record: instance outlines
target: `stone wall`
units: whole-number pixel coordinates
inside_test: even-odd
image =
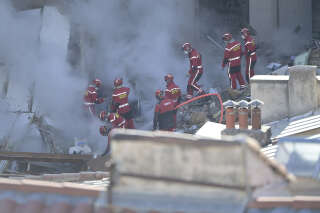
[[[289,76],[255,75],[251,80],[251,99],[258,99],[264,102],[264,106],[262,108],[262,122],[265,123],[299,115],[315,110],[319,107],[320,93],[320,79],[316,75],[316,67],[299,65],[300,66],[289,67]]]

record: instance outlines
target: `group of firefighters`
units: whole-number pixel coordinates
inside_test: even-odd
[[[237,85],[236,81],[238,81],[240,86],[240,90],[244,89],[246,85],[241,73],[241,57],[244,55],[246,59],[246,80],[248,85],[250,79],[254,74],[254,67],[257,59],[255,43],[247,28],[241,30],[241,36],[244,41],[244,48],[241,47],[241,43],[233,39],[232,33],[225,33],[222,38],[225,43],[224,57],[222,64],[223,69],[227,66],[230,83],[232,89],[237,89]],[[180,86],[175,85],[173,74],[167,74],[164,78],[166,85],[166,91],[156,90],[155,94],[157,101],[154,113],[153,126],[153,130],[160,129],[158,130],[173,131],[176,129],[176,108],[181,103],[182,97]],[[98,116],[101,121],[108,121],[112,127],[108,129],[105,125],[100,127],[100,135],[107,136],[112,128],[123,128],[134,129],[133,114],[132,109],[128,101],[130,88],[123,86],[123,80],[117,77],[114,81],[114,88],[112,96],[111,107],[110,112],[101,111]],[[190,43],[185,43],[182,47],[184,52],[189,57],[190,66],[188,74],[189,76],[187,87],[187,94],[185,99],[192,99],[195,93],[197,96],[205,93],[197,83],[203,74],[203,67],[200,53],[192,47]],[[93,82],[94,85],[90,85],[87,90],[84,99],[84,104],[87,110],[90,114],[95,115],[95,104],[101,104],[105,100],[101,97],[99,89],[102,81],[96,78]]]

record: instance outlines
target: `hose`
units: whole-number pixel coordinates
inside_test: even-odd
[[[206,94],[199,96],[197,96],[189,100],[182,103],[175,107],[177,108],[174,109],[177,109],[183,106],[199,99],[210,96],[217,96],[219,100],[221,108],[220,119],[219,123],[222,123],[223,117],[223,105],[221,96],[217,93],[208,93],[210,94]]]

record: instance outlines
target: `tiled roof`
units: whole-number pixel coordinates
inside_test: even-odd
[[[61,183],[31,180],[16,180],[0,178],[0,213],[9,213],[13,212],[30,213],[40,213],[44,212],[61,213],[90,213],[103,212],[102,209],[95,204],[101,193],[103,191],[91,186],[72,183]],[[104,200],[98,202],[104,204]]]

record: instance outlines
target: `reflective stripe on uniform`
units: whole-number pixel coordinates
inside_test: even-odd
[[[253,52],[249,55],[252,56],[256,54],[256,52]]]
[[[194,86],[194,82],[197,77],[199,73],[199,69],[196,74],[191,83],[191,87],[192,86],[198,90],[200,90],[200,88],[198,88],[195,84]]]
[[[196,59],[200,57],[198,56],[195,56],[191,57],[191,59]]]
[[[96,104],[94,103],[88,102],[84,102],[85,107],[86,106],[91,106]]]
[[[245,45],[252,44],[254,43],[250,41],[248,42],[246,42]]]
[[[118,94],[114,94],[111,96],[115,96],[113,97],[118,96],[125,94],[127,94],[127,92],[123,92]]]
[[[119,124],[117,125],[120,127],[125,124],[125,120],[124,120]],[[124,126],[123,127],[124,129]]]
[[[225,50],[230,51],[234,48],[238,46],[240,46],[240,44],[237,44],[235,45],[228,49],[229,48],[225,48]]]
[[[113,115],[113,119],[110,120],[110,122],[114,122],[116,119],[115,115]]]
[[[120,105],[119,104],[119,108],[122,108],[129,105],[128,103]]]
[[[251,73],[251,65],[252,61],[250,57],[249,59],[249,63],[248,74],[248,79],[250,79]]]
[[[195,67],[198,69],[199,69],[203,68],[201,64],[200,66]]]
[[[236,57],[227,59],[230,61],[232,61],[240,59],[240,56]]]
[[[180,88],[173,88],[171,89],[170,90],[168,89],[165,90],[171,92],[173,90],[180,90]]]

